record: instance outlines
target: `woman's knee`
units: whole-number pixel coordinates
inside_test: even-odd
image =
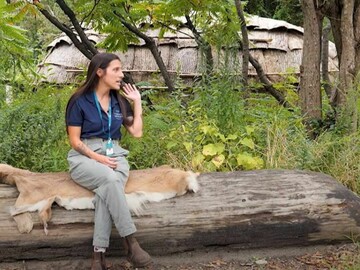
[[[129,165],[128,161],[123,157],[119,158],[118,159],[118,164],[116,169],[115,170],[119,175],[119,177],[121,177],[122,182],[126,182],[129,175],[130,166]]]
[[[114,172],[115,173],[112,173],[104,175],[102,183],[104,185],[118,185],[120,184],[121,186],[121,180],[118,175]]]

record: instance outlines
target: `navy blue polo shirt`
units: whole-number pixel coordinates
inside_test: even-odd
[[[101,119],[95,102],[94,95],[93,91],[80,96],[73,102],[72,106],[68,108],[68,112],[66,122],[67,126],[81,126],[81,139],[90,138],[97,138],[108,139],[109,134],[108,121],[108,117],[107,113],[101,110],[102,115]],[[118,101],[115,94],[112,90],[110,93],[111,101],[111,105],[112,117],[110,134],[112,139],[121,139],[121,134],[120,129],[123,122],[123,118]]]

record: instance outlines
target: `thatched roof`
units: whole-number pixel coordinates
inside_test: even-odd
[[[282,21],[254,16],[249,18],[247,25],[251,44],[251,53],[262,65],[269,77],[275,80],[280,75],[292,68],[294,72],[298,73],[301,62],[303,41],[303,28]],[[163,59],[169,71],[181,77],[191,79],[201,73],[201,57],[196,43],[190,30],[182,27],[178,32],[166,32],[163,37],[159,39],[159,29],[147,30],[146,34],[156,39]],[[61,83],[72,81],[75,75],[88,65],[88,59],[79,52],[66,35],[62,34],[48,45],[48,53],[39,67],[39,72],[46,77],[46,81]],[[158,73],[158,68],[150,51],[144,47],[144,43],[141,39],[139,44],[129,44],[128,50],[124,53],[117,53],[122,61],[124,71],[129,71],[136,81],[149,79],[154,73]],[[335,45],[330,42],[329,55],[329,71],[335,71],[339,70]],[[91,30],[85,30],[88,38],[96,44],[106,37]],[[235,70],[240,70],[241,60],[241,51],[237,60],[232,56],[233,65],[237,65]],[[214,48],[215,65],[219,66],[220,62],[219,51]],[[250,75],[257,74],[251,64],[249,68]]]

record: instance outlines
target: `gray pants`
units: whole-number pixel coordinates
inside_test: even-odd
[[[134,233],[136,229],[134,224],[126,201],[124,189],[129,175],[129,165],[126,159],[128,151],[120,147],[117,141],[114,141],[114,156],[117,160],[117,168],[114,170],[107,166],[100,163],[81,154],[73,149],[68,152],[68,160],[72,179],[80,185],[95,192],[94,204],[95,208],[93,245],[107,248],[109,244],[113,220],[115,226],[121,237],[124,237]],[[105,142],[101,139],[84,139],[83,141],[89,148],[98,153],[105,154]]]

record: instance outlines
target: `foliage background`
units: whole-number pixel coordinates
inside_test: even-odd
[[[144,168],[166,164],[202,172],[260,169],[264,168],[303,169],[328,173],[355,191],[359,192],[360,165],[359,132],[352,132],[349,124],[351,120],[346,114],[335,123],[326,119],[323,123],[314,123],[316,139],[309,138],[299,109],[295,85],[298,78],[288,77],[273,86],[286,96],[287,101],[294,105],[294,109],[290,111],[278,105],[273,98],[257,90],[262,86],[253,81],[249,88],[256,91],[245,91],[238,78],[225,66],[222,71],[205,76],[190,88],[169,93],[153,89],[143,91],[144,103],[144,120],[145,130],[144,137],[138,140],[132,138],[124,131],[122,145],[130,150],[129,160],[133,169]],[[4,2],[0,2],[0,75],[0,162],[36,171],[67,171],[66,154],[70,147],[66,135],[64,123],[64,110],[66,102],[76,86],[72,85],[60,86],[41,84],[36,72],[36,66],[41,58],[46,52],[45,47],[59,31],[46,22],[34,8],[25,1],[17,1],[20,3],[9,8]],[[261,1],[249,0],[245,7],[247,12],[288,21],[298,25],[302,24],[302,15],[299,1],[293,0]],[[218,25],[225,36],[212,32],[210,26],[206,39],[218,45],[225,40],[230,45],[237,39],[232,36],[234,25],[220,21]],[[53,1],[43,0],[43,4],[49,6],[50,10],[62,21],[67,22],[66,18]],[[5,84],[12,87],[12,103],[5,103]],[[331,115],[332,111],[326,99],[324,99],[323,115]],[[91,6],[87,0],[77,10],[82,14]],[[140,1],[136,6],[136,19],[140,20],[143,15],[140,11],[142,7]],[[349,101],[349,106],[360,108],[356,98]],[[211,13],[216,15],[218,4],[212,1]],[[184,9],[171,0],[179,15]],[[105,12],[109,7],[105,4],[99,6],[98,12]],[[206,14],[205,6],[197,6],[199,14]],[[113,24],[109,23],[103,30],[111,32]],[[225,13],[220,13],[219,19],[228,19]],[[75,9],[75,1],[69,1],[69,5]],[[158,10],[153,9],[153,20],[157,15]],[[206,26],[207,18],[198,21]]]
[[[122,146],[130,150],[129,159],[132,169],[148,168],[165,164],[201,172],[259,169],[304,169],[330,174],[356,192],[360,191],[359,181],[360,175],[360,138],[358,133],[347,133],[347,129],[340,125],[319,131],[319,135],[315,140],[309,139],[299,111],[290,111],[278,105],[272,98],[265,94],[253,94],[245,100],[238,81],[223,75],[207,81],[206,86],[201,82],[186,92],[180,91],[171,94],[152,90],[142,91],[144,100],[150,100],[153,105],[144,103],[144,136],[140,139],[134,139],[123,130]],[[24,91],[17,95],[10,104],[2,103],[0,113],[0,162],[35,171],[67,171],[66,155],[70,147],[67,139],[64,122],[64,112],[67,100],[74,89],[72,85],[59,88],[55,86],[43,86],[37,91]]]

